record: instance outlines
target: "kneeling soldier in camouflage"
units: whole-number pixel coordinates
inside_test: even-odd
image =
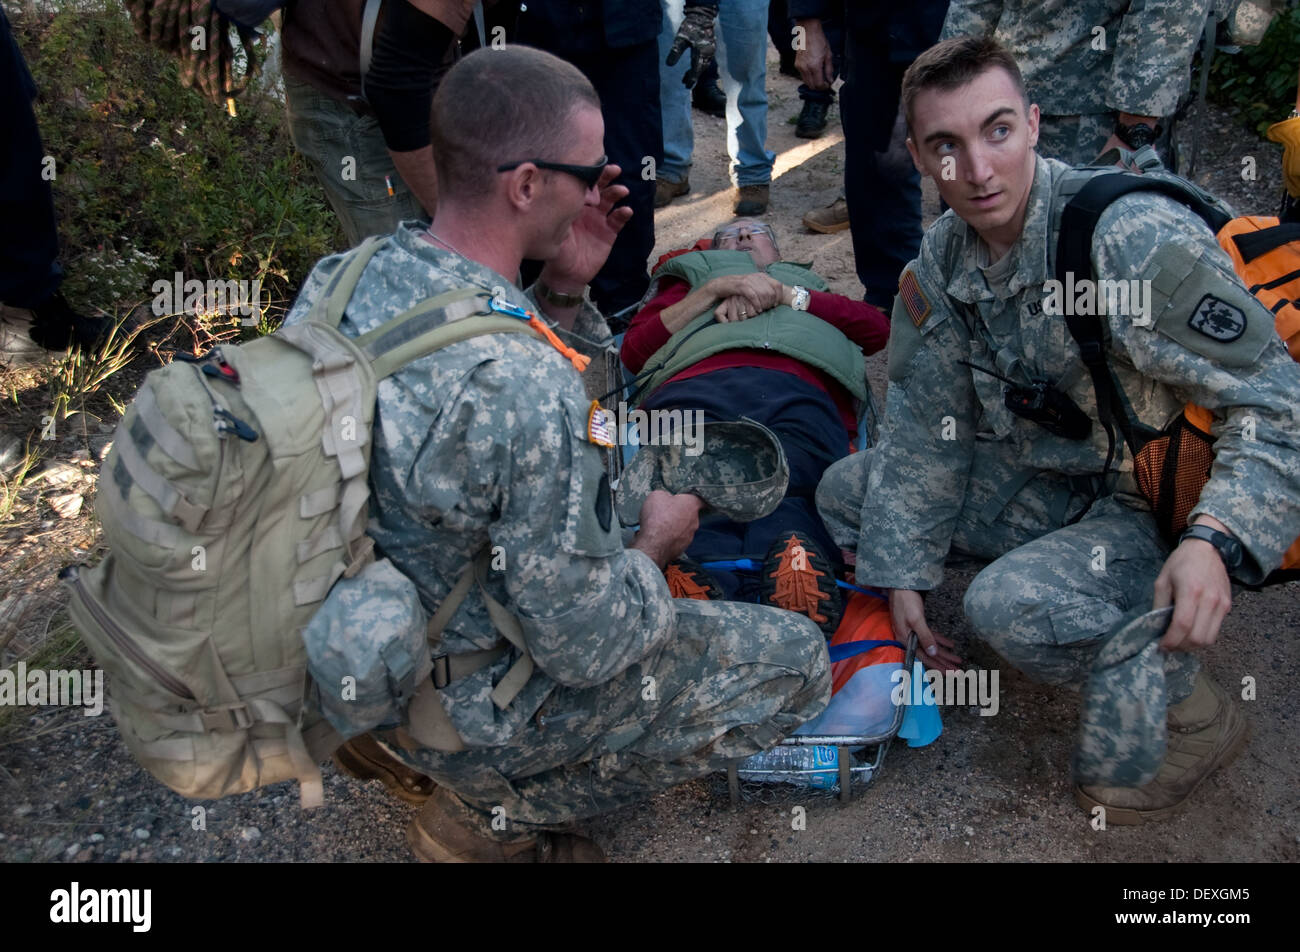
[[[904,270],[892,317],[886,418],[879,446],[831,466],[818,488],[817,505],[838,544],[857,549],[857,582],[888,588],[896,637],[915,630],[934,668],[958,666],[951,642],[928,628],[920,592],[937,586],[950,553],[990,561],[965,593],[964,609],[974,630],[1014,666],[1044,683],[1089,682],[1075,763],[1076,799],[1087,810],[1104,805],[1109,822],[1134,823],[1169,815],[1213,769],[1232,760],[1247,740],[1245,717],[1201,668],[1192,650],[1214,644],[1231,602],[1230,576],[1246,584],[1260,583],[1300,531],[1300,371],[1274,332],[1271,315],[1241,286],[1209,228],[1183,203],[1146,189],[1118,197],[1101,213],[1087,252],[1094,282],[1144,280],[1150,289],[1142,313],[1106,313],[1104,361],[1120,395],[1112,413],[1099,409],[1096,388],[1061,311],[1051,306],[1051,262],[1065,204],[1081,173],[1037,156],[1038,107],[1029,105],[1015,60],[993,40],[958,38],[930,48],[909,69],[902,87],[913,159],[951,207],[926,233],[920,255]],[[1133,459],[1120,448],[1118,472],[1110,471],[1109,421],[1122,416],[1160,428],[1190,400],[1212,411],[1217,458],[1188,520],[1192,526],[1172,550],[1135,482]],[[1034,420],[1012,397],[1050,389],[1061,420]]]
[[[594,843],[564,830],[575,820],[612,810],[771,746],[824,708],[830,693],[825,639],[809,619],[773,608],[671,600],[661,569],[691,541],[702,502],[696,495],[652,491],[639,511],[640,530],[625,550],[589,402],[574,366],[582,362],[553,332],[558,327],[592,340],[609,334],[584,292],[631,211],[613,206],[627,190],[610,184],[619,170],[605,161],[600,103],[588,81],[573,67],[541,51],[514,47],[473,53],[448,72],[432,104],[432,132],[440,201],[431,227],[405,222],[368,262],[340,326],[358,336],[425,299],[453,289],[478,288],[497,314],[535,316],[536,332],[476,335],[413,362],[380,383],[372,460],[370,533],[382,553],[415,584],[434,623],[434,673],[410,704],[408,723],[349,745],[341,756],[352,770],[386,779],[413,800],[422,792],[390,758],[438,783],[407,832],[420,858],[438,861],[600,859]],[[299,320],[340,269],[337,255],[318,264],[288,320]],[[539,279],[525,294],[511,283],[524,257],[546,261]]]

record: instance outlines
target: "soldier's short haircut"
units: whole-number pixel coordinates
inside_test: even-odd
[[[574,139],[568,121],[575,111],[586,106],[599,109],[599,99],[591,83],[577,68],[548,53],[524,46],[512,45],[499,49],[483,48],[459,61],[442,80],[432,102],[430,131],[439,192],[470,199],[488,194],[497,176],[498,165],[531,158],[557,162]]]
[[[907,69],[902,80],[901,97],[909,133],[913,131],[914,103],[919,92],[928,89],[951,91],[970,83],[989,69],[1001,68],[1011,77],[1028,112],[1028,100],[1022,75],[1014,57],[1009,50],[991,37],[961,36],[940,42],[922,53]]]

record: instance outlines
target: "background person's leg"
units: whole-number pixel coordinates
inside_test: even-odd
[[[732,164],[731,179],[738,187],[770,184],[775,153],[766,149],[768,101],[766,91],[766,27],[767,3],[763,0],[727,0],[719,9],[717,51],[722,88],[728,99],[727,120],[728,132],[727,145]]]
[[[611,162],[619,165],[622,171],[616,182],[629,188],[629,195],[619,203],[633,209],[633,216],[620,232],[606,261],[591,284],[593,300],[607,318],[639,302],[650,283],[645,266],[655,245],[654,216],[655,180],[642,175],[648,170],[647,159],[657,167],[663,156],[663,132],[660,93],[658,42],[651,40],[629,47],[623,47],[574,62],[589,77],[599,96],[605,125],[605,148]]]
[[[394,167],[376,119],[358,114],[346,105],[304,83],[285,76],[284,81],[288,127],[294,145],[307,160],[341,224],[348,247],[354,247],[370,235],[390,234],[402,220],[430,218]],[[394,194],[388,193],[390,182]]]
[[[671,68],[664,61],[669,53],[676,31],[680,27],[683,7],[682,0],[663,0],[664,22],[658,45],[657,70],[659,81],[663,144],[663,158],[657,169],[657,177],[677,184],[688,178],[693,155],[693,118],[691,112],[690,91],[681,83],[690,63],[689,51]]]
[[[4,14],[0,8],[0,127],[6,131],[6,146],[0,150],[0,234],[0,303],[23,309],[34,308],[54,295],[64,274],[57,261],[58,243],[50,182],[42,176],[44,153],[32,104],[36,88]]]
[[[886,49],[855,31],[845,32],[845,82],[840,91],[840,109],[845,138],[845,194],[854,249],[856,272],[866,291],[864,299],[889,313],[903,267],[919,253],[921,233],[920,178],[905,149],[905,130],[897,125],[903,64],[889,62]]]

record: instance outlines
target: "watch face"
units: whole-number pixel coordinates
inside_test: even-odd
[[[1153,143],[1157,136],[1155,130],[1145,123],[1139,123],[1126,129],[1122,137],[1134,150]]]

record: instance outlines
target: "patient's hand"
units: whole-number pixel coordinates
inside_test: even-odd
[[[757,273],[729,276],[712,279],[706,286],[710,291],[723,299],[715,313],[720,323],[742,321],[777,306],[784,300],[784,285],[767,274]]]

